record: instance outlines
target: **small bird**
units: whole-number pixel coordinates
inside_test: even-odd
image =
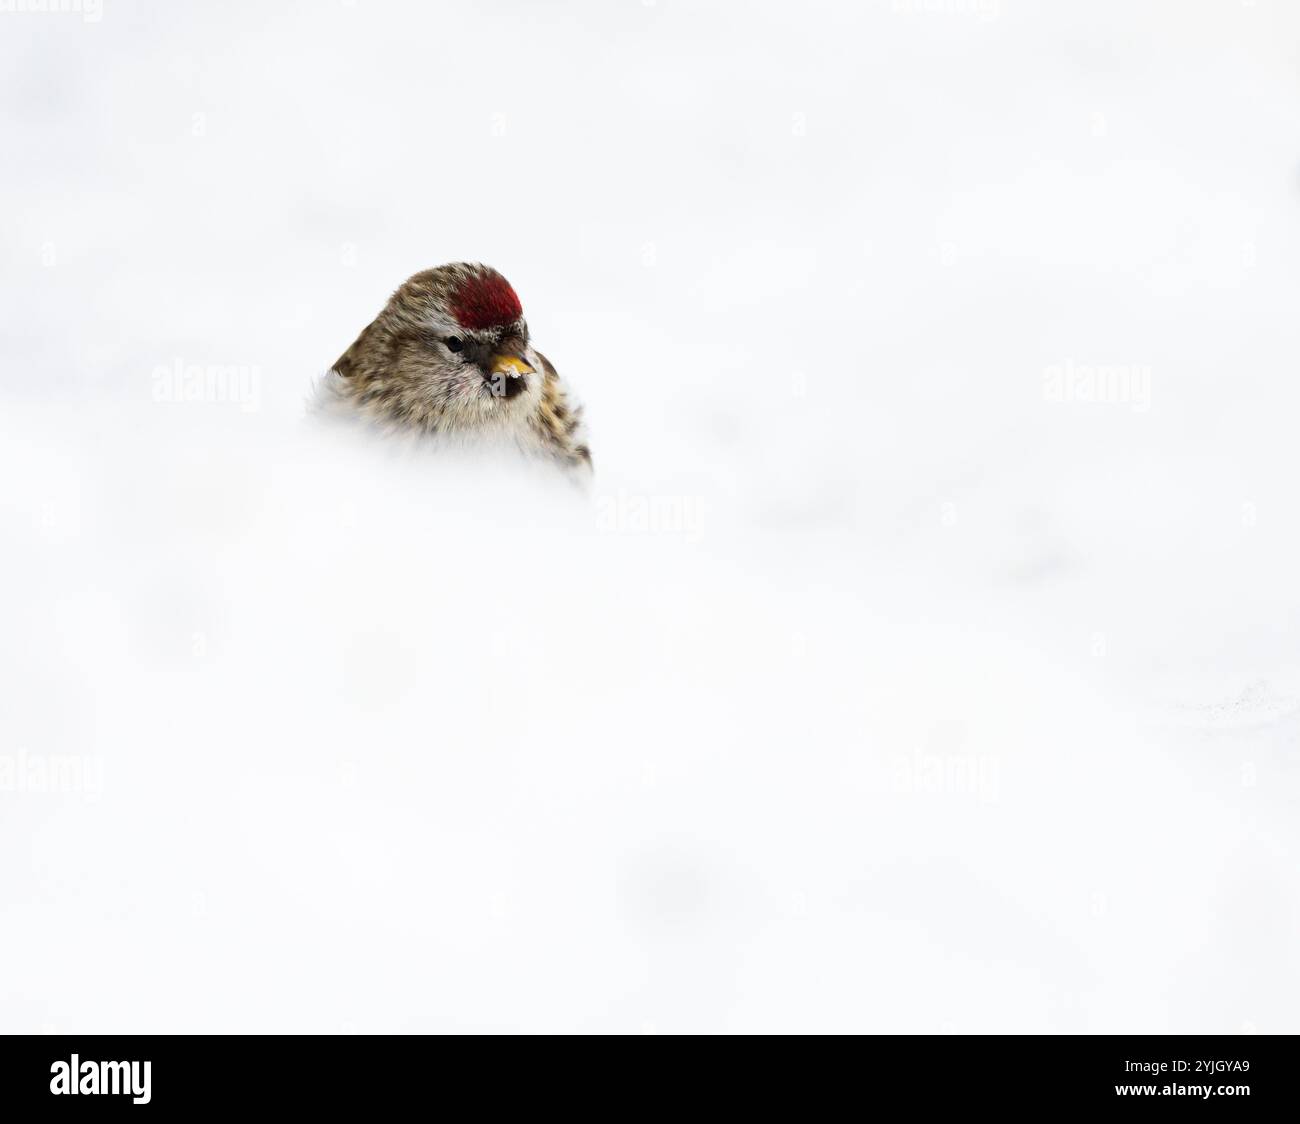
[[[520,300],[507,280],[496,270],[478,263],[452,263],[415,274],[399,287],[382,310],[335,363],[320,388],[320,405],[330,413],[360,416],[387,432],[428,435],[460,444],[500,442],[584,474],[591,470],[591,454],[582,431],[581,408],[572,403],[552,363],[532,347]]]

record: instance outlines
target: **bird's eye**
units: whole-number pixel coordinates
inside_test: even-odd
[[[446,346],[451,352],[456,353],[460,352],[464,346],[461,338],[455,336],[451,336],[444,341]]]

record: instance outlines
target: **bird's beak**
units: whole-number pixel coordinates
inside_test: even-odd
[[[491,366],[491,373],[495,375],[506,375],[516,377],[534,372],[534,368],[518,356],[507,354],[498,354],[492,357]]]

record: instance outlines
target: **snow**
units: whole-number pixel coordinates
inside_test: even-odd
[[[75,12],[3,15],[0,118],[9,171],[0,184],[7,324],[0,346],[0,847],[0,1031],[783,1031],[1296,1032],[1300,1000],[1298,452],[1297,12],[1284,4],[763,3],[233,4],[203,8],[107,0],[97,21]],[[495,264],[519,291],[535,339],[586,401],[598,477],[589,498],[528,472],[388,450],[302,419],[312,384],[410,272],[459,258]]]

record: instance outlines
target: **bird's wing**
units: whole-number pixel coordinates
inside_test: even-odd
[[[542,399],[536,421],[536,428],[549,452],[561,460],[573,466],[591,468],[592,460],[582,422],[582,406],[571,400],[553,364],[539,352],[535,352],[543,367],[544,375]]]

